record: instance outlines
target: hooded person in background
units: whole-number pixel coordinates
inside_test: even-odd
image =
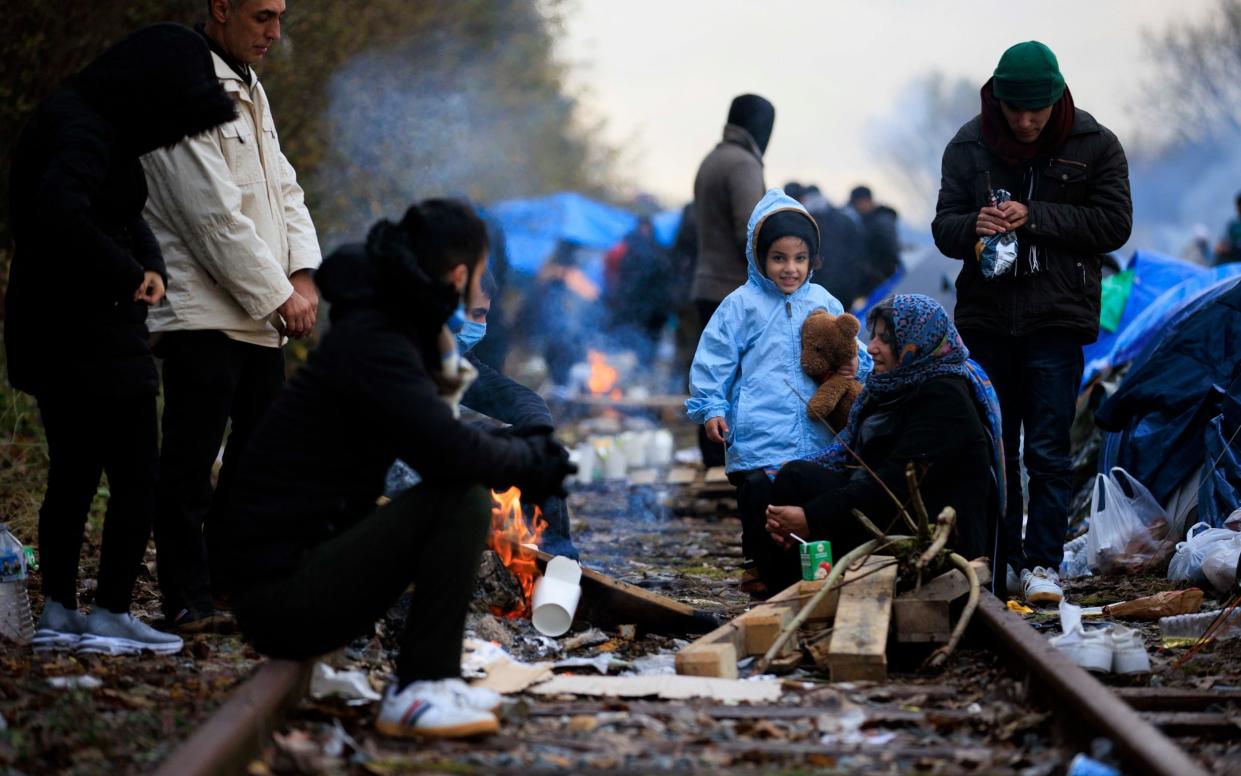
[[[1058,576],[1067,526],[1072,482],[1070,432],[1083,365],[1082,345],[1095,341],[1099,328],[1102,255],[1120,248],[1130,238],[1132,209],[1126,156],[1117,136],[1075,105],[1051,49],[1032,40],[1005,50],[990,80],[981,88],[981,113],[963,126],[950,142],[943,156],[941,188],[932,230],[937,247],[946,256],[964,261],[957,280],[956,326],[970,351],[992,380],[1002,409],[1007,492],[1005,539],[1012,586],[1019,585],[1027,601],[1054,604],[1063,598]],[[992,279],[980,267],[981,238],[1010,233],[1017,236],[1017,256],[1011,271]],[[1023,538],[1022,455],[1029,475],[1029,508]],[[995,206],[989,189],[1010,191],[1012,200]]]
[[[159,337],[154,350],[161,359],[164,394],[158,508],[155,525],[159,580],[166,620],[180,632],[213,630],[221,621],[215,616],[202,531],[213,495],[211,473],[228,429],[217,487],[223,491],[247,438],[284,383],[282,345],[287,337],[306,337],[314,330],[318,299],[311,273],[322,260],[316,234],[293,168],[281,151],[267,96],[253,69],[280,38],[285,0],[209,0],[207,22],[198,30],[211,51],[216,76],[237,107],[238,118],[205,135],[149,155],[142,161],[152,193],[145,213],[167,259],[171,290],[166,304],[152,312],[151,328]]]
[[[775,108],[769,101],[757,95],[743,93],[732,101],[722,139],[701,163],[694,184],[694,203],[698,250],[691,295],[698,313],[698,326],[704,328],[724,298],[747,281],[747,226],[752,211],[766,191],[762,160],[774,126]],[[724,465],[724,447],[709,440],[701,428],[699,442],[706,467]]]
[[[210,129],[234,117],[233,104],[215,78],[208,47],[192,30],[171,23],[144,28],[113,46],[41,104],[19,138],[11,174],[10,215],[15,245],[5,311],[5,339],[9,376],[12,386],[36,397],[46,433],[50,463],[47,488],[39,519],[39,544],[45,605],[34,642],[35,648],[69,648],[113,654],[150,650],[165,653],[181,649],[181,639],[156,631],[129,615],[133,586],[146,548],[155,508],[158,451],[156,405],[158,379],[146,324],[147,310],[164,298],[166,271],[160,247],[141,214],[148,195],[139,156]],[[85,523],[103,471],[110,485],[95,603],[88,617],[77,609],[77,573]]]
[[[389,736],[462,736],[496,731],[498,695],[466,686],[459,677],[465,618],[492,513],[488,488],[518,487],[532,504],[563,493],[562,480],[575,469],[547,428],[483,432],[457,420],[459,398],[476,373],[460,355],[448,323],[464,324],[463,300],[473,295],[487,268],[486,227],[467,204],[448,200],[426,200],[410,208],[399,224],[381,221],[372,228],[365,243],[344,246],[327,259],[315,278],[331,308],[331,328],[271,407],[244,450],[232,484],[213,505],[207,534],[213,581],[231,596],[242,632],[263,654],[304,660],[340,648],[372,627],[412,582],[414,591],[396,663],[397,675],[378,712],[376,727]],[[423,481],[384,506],[376,507],[388,469],[398,456],[419,472]]]

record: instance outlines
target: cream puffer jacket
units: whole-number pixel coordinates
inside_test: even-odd
[[[322,258],[317,236],[293,168],[282,153],[265,91],[252,72],[249,84],[213,53],[216,75],[237,104],[238,118],[213,130],[142,157],[150,193],[144,214],[159,242],[168,269],[167,302],[153,309],[147,321],[153,332],[184,330],[219,330],[235,340],[278,348],[282,340],[273,322],[275,311],[293,292],[289,277],[298,270],[318,268]]]

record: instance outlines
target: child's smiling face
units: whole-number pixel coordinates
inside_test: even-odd
[[[765,269],[767,277],[772,280],[783,293],[788,294],[799,288],[807,280],[810,264],[809,248],[803,239],[795,236],[783,236],[774,241],[768,250],[765,260]]]

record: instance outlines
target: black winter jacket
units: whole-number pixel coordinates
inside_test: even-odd
[[[146,270],[166,274],[157,241],[141,216],[148,192],[138,156],[234,118],[234,105],[217,81],[207,46],[194,31],[171,23],[141,29],[111,48],[41,104],[19,137],[10,179],[10,214],[15,246],[5,304],[5,339],[9,378],[15,388],[34,394],[87,389],[102,395],[153,395],[159,387],[145,324],[147,305],[132,300]]]
[[[967,558],[990,556],[995,491],[986,434],[965,379],[954,376],[935,377],[895,398],[864,409],[854,450],[904,503],[908,498],[905,466],[912,460],[924,475],[919,489],[932,520],[946,506],[953,506],[957,513],[956,533],[950,545]],[[860,535],[850,510],[857,509],[891,534],[905,531],[892,500],[864,469],[851,467],[846,483],[803,504],[812,539]],[[839,559],[850,547],[833,547],[833,554]],[[831,529],[843,523],[850,527],[842,532]]]
[[[331,303],[331,327],[303,367],[291,379],[254,432],[219,506],[214,506],[208,534],[213,583],[234,593],[292,570],[309,548],[346,530],[374,509],[389,467],[398,456],[432,484],[478,483],[501,490],[535,475],[541,461],[529,439],[481,432],[456,420],[441,398],[432,373],[440,367],[435,337],[456,303],[451,287],[403,264],[399,279],[387,269],[399,227],[382,222],[373,229],[366,246],[348,245],[327,258],[315,277],[324,299]]]
[[[937,247],[944,255],[965,262],[957,279],[956,324],[959,330],[1022,335],[1045,329],[1065,329],[1084,343],[1094,342],[1098,335],[1101,281],[1101,255],[1120,248],[1128,239],[1132,224],[1132,208],[1126,156],[1117,137],[1079,108],[1070,135],[1061,148],[1025,167],[1012,167],[999,160],[981,141],[981,116],[965,124],[949,144],[943,156],[941,188],[932,230]],[[1016,232],[1022,252],[1017,277],[988,280],[980,271],[975,253],[977,212],[988,203],[988,177],[992,189],[1004,188],[1030,209],[1028,223]],[[1034,248],[1044,269],[1036,274],[1025,274],[1026,254]]]

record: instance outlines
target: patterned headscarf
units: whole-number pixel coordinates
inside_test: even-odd
[[[999,515],[1005,514],[1005,486],[1001,419],[998,398],[989,378],[981,366],[969,358],[969,352],[948,314],[938,302],[926,295],[911,294],[892,296],[896,368],[890,372],[879,374],[872,372],[851,411],[847,425],[834,443],[810,458],[831,469],[840,469],[856,462],[846,448],[856,438],[863,410],[871,403],[903,392],[941,375],[957,375],[966,379],[989,436],[999,499]]]

